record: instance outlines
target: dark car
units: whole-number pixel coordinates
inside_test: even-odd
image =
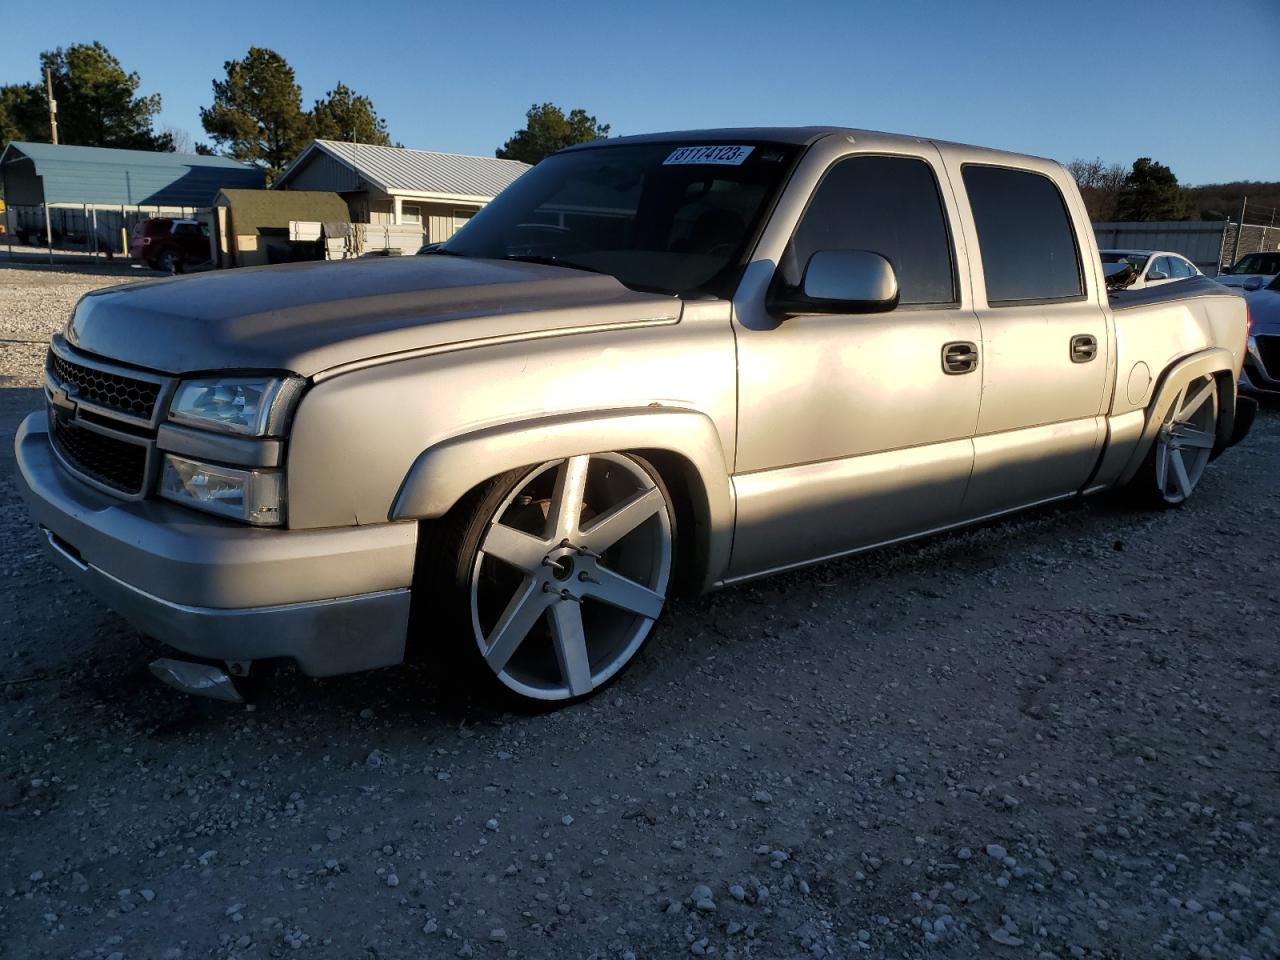
[[[210,243],[207,226],[195,220],[158,217],[137,223],[131,233],[130,257],[150,268],[172,273],[181,273],[187,265],[207,262],[210,258]]]
[[[1225,285],[1242,288],[1248,291],[1260,290],[1274,277],[1280,275],[1280,251],[1250,253],[1243,257],[1232,266],[1226,268],[1214,279]]]
[[[1249,305],[1250,323],[1247,352],[1240,382],[1241,389],[1257,394],[1280,395],[1280,275],[1276,275],[1263,289],[1246,292],[1245,297]]]

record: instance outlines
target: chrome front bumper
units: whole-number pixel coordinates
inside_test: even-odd
[[[33,412],[21,425],[15,439],[18,485],[52,559],[68,575],[143,632],[191,655],[218,660],[294,659],[308,675],[325,676],[386,666],[403,661],[417,529],[414,523],[294,531],[250,528],[157,500],[127,502],[96,491],[69,475],[58,463],[49,440],[46,414]]]

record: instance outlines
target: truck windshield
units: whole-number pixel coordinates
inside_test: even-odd
[[[473,217],[461,231],[434,252],[477,258],[528,260],[610,274],[630,288],[683,296],[730,296],[763,220],[785,180],[799,149],[793,146],[765,143],[709,144],[666,142],[593,147],[554,155],[541,162]]]
[[[1280,254],[1264,254],[1254,253],[1243,258],[1238,262],[1227,272],[1231,274],[1241,275],[1258,274],[1266,275],[1280,273]]]

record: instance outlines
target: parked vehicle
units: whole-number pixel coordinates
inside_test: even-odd
[[[1222,270],[1216,279],[1222,284],[1242,288],[1246,290],[1259,290],[1274,277],[1280,274],[1280,251],[1252,253],[1243,257],[1232,266]]]
[[[1203,275],[1197,267],[1182,255],[1167,251],[1103,249],[1099,251],[1104,268],[1104,275],[1109,278],[1120,273],[1127,266],[1134,268],[1131,282],[1125,283],[1122,288],[1133,290],[1156,286]]]
[[[131,232],[130,255],[133,259],[151,269],[161,270],[173,274],[182,273],[187,266],[209,261],[211,255],[210,240],[207,227],[197,220],[157,217],[136,223]]]
[[[1264,288],[1246,293],[1250,314],[1250,334],[1248,340],[1248,349],[1240,382],[1240,388],[1254,394],[1280,395],[1280,274]]]
[[[1186,502],[1212,459],[1245,434],[1256,404],[1235,394],[1246,347],[1246,308],[1239,294],[1201,277],[1108,299],[1090,221],[1071,176],[1056,162],[967,146],[844,129],[790,128],[677,133],[601,141],[557,153],[525,174],[439,249],[421,256],[237,270],[108,289],[85,296],[48,354],[46,409],[27,417],[16,438],[19,483],[55,563],[146,632],[199,659],[157,661],[155,672],[180,688],[235,697],[230,679],[261,659],[292,658],[307,675],[341,674],[425,655],[524,701],[569,701],[599,690],[636,657],[675,589],[698,592],[1061,499],[1121,487],[1159,507]]]

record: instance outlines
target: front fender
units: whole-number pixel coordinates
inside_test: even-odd
[[[682,458],[691,468],[701,489],[692,493],[703,589],[718,580],[728,566],[734,517],[732,489],[719,436],[712,421],[701,412],[664,407],[644,407],[601,412],[566,414],[492,426],[445,440],[420,453],[403,481],[392,508],[390,520],[431,519],[443,516],[469,491],[489,479],[515,468],[578,455],[629,450],[661,450]]]
[[[1145,426],[1126,466],[1119,477],[1118,486],[1128,483],[1138,471],[1146,458],[1168,413],[1184,387],[1193,380],[1204,376],[1224,374],[1233,387],[1228,393],[1221,393],[1219,399],[1220,406],[1217,445],[1214,451],[1215,456],[1228,445],[1232,433],[1236,407],[1235,376],[1235,359],[1232,353],[1224,348],[1212,348],[1185,357],[1168,367],[1162,376],[1147,410]]]

